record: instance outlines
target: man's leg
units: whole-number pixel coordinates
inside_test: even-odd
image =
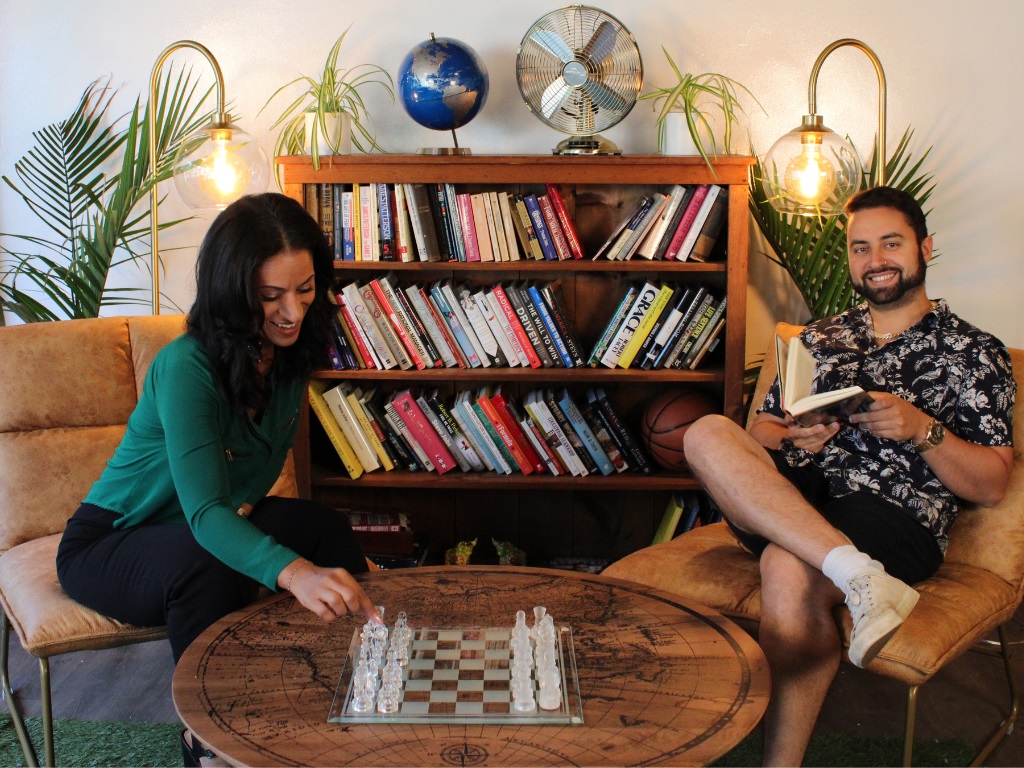
[[[722,416],[709,416],[699,420],[687,430],[684,444],[687,463],[731,523],[749,533],[756,534],[792,553],[817,570],[821,570],[825,556],[833,549],[850,543],[848,538],[828,523],[804,498],[798,489],[779,473],[767,451],[736,423]]]
[[[760,562],[762,582],[762,606],[759,642],[768,660],[772,678],[772,694],[764,720],[764,765],[800,766],[825,697],[839,666],[841,655],[841,640],[831,609],[843,601],[843,594],[821,573],[787,551],[770,544],[763,553]]]

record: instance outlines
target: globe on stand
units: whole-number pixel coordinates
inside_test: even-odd
[[[430,39],[414,46],[400,64],[397,81],[400,99],[405,110],[414,121],[432,130],[451,131],[455,148],[421,148],[417,151],[422,154],[471,154],[469,149],[459,147],[455,129],[465,125],[477,115],[485,104],[489,87],[487,70],[482,60],[471,47],[454,38],[436,37],[431,33]]]

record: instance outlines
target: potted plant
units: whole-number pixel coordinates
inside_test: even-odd
[[[707,163],[719,144],[726,153],[730,153],[733,126],[738,124],[738,113],[744,112],[738,96],[741,90],[762,106],[747,88],[733,79],[717,73],[690,74],[682,72],[664,47],[663,51],[678,81],[671,87],[659,88],[640,96],[639,100],[654,100],[655,108],[661,107],[657,119],[659,131],[659,145],[663,154],[699,154]],[[720,110],[723,124],[721,142],[716,137],[709,119],[710,110]]]
[[[372,132],[372,119],[367,110],[363,95],[365,86],[381,85],[394,102],[394,82],[389,73],[379,66],[364,64],[347,69],[338,69],[338,59],[341,47],[347,33],[348,28],[331,47],[320,77],[301,76],[276,90],[264,105],[263,110],[279,95],[300,82],[306,87],[283,111],[271,128],[282,127],[275,146],[275,155],[310,154],[314,168],[319,168],[319,157],[324,154],[349,154],[353,143],[360,152],[367,152],[371,149],[381,150]]]

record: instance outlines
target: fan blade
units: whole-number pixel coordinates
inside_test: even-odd
[[[542,96],[540,105],[541,111],[544,117],[550,119],[553,114],[564,104],[567,98],[571,95],[573,90],[563,78],[559,77],[546,88]]]
[[[626,107],[627,100],[611,89],[601,83],[594,80],[590,80],[581,87],[593,101],[598,106],[616,111],[620,111]]]
[[[549,30],[541,29],[536,29],[528,37],[547,51],[561,60],[563,64],[573,60],[574,56],[573,52],[559,35]]]
[[[602,22],[583,50],[583,60],[595,63],[599,62],[612,52],[619,29],[607,20]]]

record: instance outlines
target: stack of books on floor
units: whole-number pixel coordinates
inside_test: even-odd
[[[558,186],[547,184],[543,193],[519,195],[506,191],[458,192],[451,183],[375,183],[347,184],[306,184],[304,190],[307,211],[317,220],[340,260],[361,261],[424,261],[499,262],[525,259],[554,260],[580,259],[584,256],[579,237]]]
[[[628,471],[650,473],[653,466],[634,435],[626,428],[601,387],[592,388],[575,398],[566,388],[530,391],[519,402],[503,393],[500,385],[485,385],[475,392],[463,391],[444,398],[437,389],[420,391],[407,389],[386,393],[375,388],[365,391],[351,383],[314,379],[309,384],[309,403],[341,459],[346,471],[352,479],[376,470],[495,472],[499,474],[606,475]]]
[[[500,367],[575,367],[584,365],[581,346],[570,328],[557,282],[509,282],[473,287],[446,279],[426,285],[400,285],[392,272],[361,283],[355,282],[336,288],[333,297],[338,309],[333,321],[335,330],[330,354],[332,367],[339,370],[364,369],[408,369]]]
[[[724,257],[726,242],[721,236],[728,216],[728,187],[703,184],[699,185],[675,185],[665,193],[657,192],[643,197],[619,224],[593,257],[594,259],[623,260],[638,258],[653,260],[697,261],[703,262]]]
[[[726,297],[718,298],[705,286],[686,286],[648,281],[641,284],[633,284],[628,287],[616,310],[588,357],[588,364],[592,367],[659,369],[695,369],[717,345],[725,324]]]

